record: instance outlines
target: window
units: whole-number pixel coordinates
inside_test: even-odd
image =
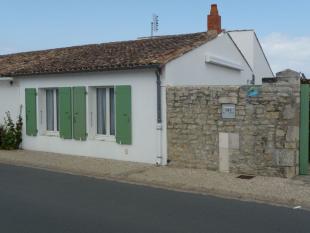
[[[115,134],[115,99],[114,88],[97,88],[96,94],[97,104],[97,134],[99,135],[114,136]]]
[[[43,136],[58,137],[65,139],[88,140],[86,139],[113,142],[123,145],[132,145],[132,91],[131,86],[127,85],[105,87],[95,86],[84,87],[86,86],[72,87],[44,87],[36,89],[32,88],[25,89],[26,121],[26,133],[30,136],[35,136],[38,134]]]
[[[58,114],[59,116],[58,101],[58,89],[46,89],[46,130],[49,131],[55,132],[59,131],[59,120]]]

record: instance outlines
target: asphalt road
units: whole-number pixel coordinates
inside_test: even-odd
[[[103,233],[151,233],[172,232],[179,233],[265,233],[273,232],[290,233],[310,233],[310,212],[302,210],[294,210],[287,208],[277,207],[261,204],[229,200],[207,196],[183,193],[95,179],[91,178],[51,172],[28,168],[5,165],[0,165],[0,233],[93,233],[98,232]]]

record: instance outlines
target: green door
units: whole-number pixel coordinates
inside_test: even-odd
[[[87,136],[86,129],[86,88],[84,87],[73,87],[73,138],[77,140],[86,140]]]
[[[300,141],[299,162],[299,171],[300,175],[305,175],[309,174],[309,119],[309,101],[310,85],[308,84],[303,84],[301,85],[300,114]]]
[[[59,88],[59,125],[60,137],[66,139],[72,139],[72,106],[71,101],[72,103],[71,88],[69,87],[62,87],[64,88]]]
[[[116,130],[116,142],[119,144],[131,145],[132,143],[132,132],[131,101],[131,87],[129,86],[116,86],[116,93],[115,91],[116,97]]]
[[[25,100],[26,124],[26,134],[29,136],[36,136],[38,131],[37,128],[37,114],[36,107],[37,103],[36,98],[36,89],[34,88],[26,88],[25,91]]]

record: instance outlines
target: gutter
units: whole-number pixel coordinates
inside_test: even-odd
[[[159,68],[159,64],[149,64],[147,65],[132,66],[120,67],[111,67],[105,68],[107,67],[87,68],[82,69],[64,70],[65,69],[60,70],[42,71],[23,72],[17,73],[12,72],[14,73],[1,74],[4,75],[10,75],[14,77],[18,77],[22,76],[26,77],[27,76],[51,75],[62,74],[66,74],[85,73],[108,72],[115,71],[125,71],[132,70],[151,69],[157,69]],[[1,75],[0,73],[0,77],[1,79]]]

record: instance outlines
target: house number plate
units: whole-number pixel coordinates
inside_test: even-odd
[[[225,119],[234,119],[236,116],[235,104],[222,104],[222,118]]]

